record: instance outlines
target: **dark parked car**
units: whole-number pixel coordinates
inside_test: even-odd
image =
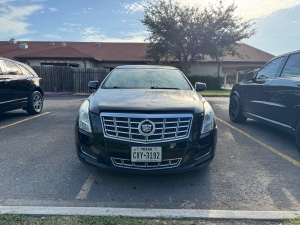
[[[240,123],[245,122],[247,118],[251,118],[260,121],[289,133],[295,136],[297,147],[300,152],[300,70],[300,50],[284,54],[274,58],[267,63],[257,72],[249,76],[247,80],[233,86],[230,97],[229,112],[230,119],[234,122]]]
[[[19,62],[3,58],[0,58],[0,113],[7,111],[23,108],[30,114],[37,114],[41,112],[43,107],[43,92],[41,86],[41,80],[31,67]]]
[[[90,81],[89,87],[97,90],[84,102],[80,108],[75,128],[76,149],[80,160],[108,170],[130,172],[141,172],[148,173],[185,171],[208,165],[214,157],[217,138],[217,128],[214,113],[208,102],[195,91],[203,91],[207,86],[203,83],[196,83],[195,90],[185,76],[177,68],[161,66],[121,66],[114,69],[101,84],[98,89],[98,81]]]

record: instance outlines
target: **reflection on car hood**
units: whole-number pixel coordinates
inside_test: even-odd
[[[98,91],[94,94],[89,97],[90,103],[90,111],[97,114],[103,111],[109,111],[144,112],[159,112],[170,113],[178,112],[203,113],[203,103],[204,99],[193,90],[166,90],[158,89],[154,90],[144,89],[98,89]]]

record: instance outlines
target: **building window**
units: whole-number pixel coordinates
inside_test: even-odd
[[[61,61],[52,61],[54,62],[48,61],[43,61],[45,62],[40,62],[41,66],[64,66],[75,67],[79,67],[79,64],[78,63],[74,63]]]

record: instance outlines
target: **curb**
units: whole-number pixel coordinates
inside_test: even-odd
[[[230,95],[205,95],[199,94],[203,97],[230,97]]]
[[[71,92],[44,92],[44,96],[70,96],[74,94]]]
[[[89,96],[93,93],[75,93],[72,95],[77,96]]]
[[[44,96],[89,96],[93,93],[81,93],[65,92],[44,92]]]
[[[178,209],[150,209],[128,208],[115,208],[93,207],[47,207],[25,206],[0,206],[0,214],[14,214],[37,215],[46,215],[69,216],[73,215],[86,216],[117,216],[137,218],[147,218],[152,219],[160,217],[179,219],[220,219],[233,220],[231,219],[240,220],[280,220],[295,219],[299,217],[300,211],[250,211],[228,210],[200,210]]]

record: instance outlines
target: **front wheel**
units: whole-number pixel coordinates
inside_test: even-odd
[[[34,91],[29,98],[28,104],[26,108],[26,111],[30,114],[38,114],[42,111],[43,105],[43,98],[42,94],[38,91]]]
[[[296,128],[295,137],[297,148],[300,153],[300,122],[298,122],[298,124]]]
[[[232,121],[238,123],[242,123],[246,121],[248,119],[243,115],[243,111],[241,103],[239,99],[236,95],[234,95],[230,98],[229,111],[229,116],[231,120]]]

